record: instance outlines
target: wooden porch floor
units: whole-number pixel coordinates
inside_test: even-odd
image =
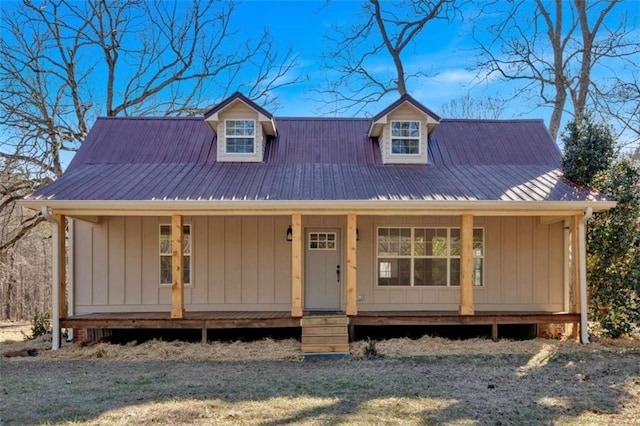
[[[300,319],[291,317],[290,311],[208,311],[206,312],[186,312],[184,319],[172,319],[169,312],[105,313],[96,313],[72,316],[61,319],[61,327],[68,328],[125,328],[186,329],[243,328],[300,327]]]
[[[356,316],[351,318],[351,325],[456,325],[471,324],[482,325],[505,324],[530,324],[541,323],[551,324],[580,322],[580,313],[554,312],[520,312],[486,311],[477,312],[473,315],[460,315],[454,311],[405,311],[401,312],[389,311],[361,312]]]
[[[205,328],[249,328],[272,327],[300,327],[300,319],[292,317],[289,311],[207,311],[205,312],[186,312],[184,319],[172,319],[169,312],[103,313],[76,315],[61,319],[61,326],[65,328],[190,328],[196,329]],[[460,315],[454,311],[360,311],[357,316],[350,317],[350,325],[355,326],[418,325],[472,325],[559,323],[575,323],[580,321],[580,313],[552,312],[493,312],[485,311],[477,312],[473,315]],[[316,313],[305,313],[305,315],[312,315]]]
[[[73,316],[61,319],[61,327],[66,328],[149,329],[202,329],[202,341],[207,342],[207,329],[301,327],[301,319],[292,317],[290,311],[208,311],[206,312],[186,312],[184,319],[172,319],[169,312],[107,313],[97,313]],[[349,335],[354,336],[354,326],[414,326],[437,325],[492,325],[492,340],[498,340],[498,326],[509,324],[548,324],[579,323],[580,313],[554,312],[477,312],[473,315],[460,315],[454,311],[365,311],[349,318]],[[319,313],[306,312],[304,316],[312,316]],[[333,312],[332,315],[342,315],[346,317],[346,314]]]

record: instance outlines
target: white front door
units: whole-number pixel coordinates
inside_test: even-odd
[[[304,297],[306,310],[331,311],[339,310],[341,306],[341,282],[343,278],[343,272],[341,266],[341,258],[340,229],[307,229],[305,233],[305,292]]]

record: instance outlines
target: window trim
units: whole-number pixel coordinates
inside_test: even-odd
[[[422,156],[422,122],[419,120],[390,120],[389,137],[389,152],[391,156],[397,156],[403,158],[414,156]],[[418,153],[393,153],[393,139],[410,140],[418,140]],[[393,127],[394,123],[418,123],[418,134],[417,138],[408,136],[393,136]]]
[[[159,287],[168,287],[172,286],[172,283],[162,283],[162,273],[161,271],[162,265],[161,257],[165,256],[171,257],[173,255],[171,254],[162,253],[161,243],[162,229],[163,226],[168,226],[171,231],[172,229],[170,223],[159,223],[158,228],[158,261],[159,283]],[[191,240],[190,249],[188,255],[183,252],[183,256],[189,256],[189,283],[185,282],[184,285],[186,287],[193,287],[194,270],[193,267],[193,248],[194,246],[193,235],[194,237],[192,223],[183,223],[183,239],[184,237],[184,227],[188,227]]]
[[[460,289],[460,284],[451,285],[451,272],[450,259],[460,259],[460,255],[451,255],[451,230],[454,229],[460,230],[460,227],[452,226],[409,226],[380,225],[376,227],[374,246],[375,284],[375,289],[393,289],[397,290],[414,289],[424,289],[435,288],[442,289],[446,288],[451,289]],[[415,256],[415,229],[447,230],[447,248],[448,252],[446,257],[440,256]],[[414,280],[414,263],[415,259],[447,259],[447,285],[420,285],[416,286]],[[380,229],[411,229],[411,242],[410,255],[390,255],[380,256],[379,251],[378,237]],[[409,285],[380,285],[380,280],[379,259],[381,258],[404,259],[410,259],[410,269],[411,273]],[[486,288],[486,231],[484,226],[477,227],[473,227],[473,231],[478,230],[482,230],[482,256],[473,256],[473,259],[482,259],[482,285],[473,285],[473,289],[482,289]]]
[[[257,149],[257,124],[255,119],[244,119],[240,118],[234,119],[230,118],[224,120],[224,132],[225,136],[224,141],[224,149],[225,155],[240,156],[255,156]],[[246,139],[249,137],[245,135],[227,135],[227,123],[232,121],[235,122],[253,122],[253,136],[250,137],[253,139],[253,150],[250,152],[230,152],[228,149],[228,139]]]

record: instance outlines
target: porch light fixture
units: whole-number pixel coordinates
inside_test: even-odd
[[[292,229],[291,225],[289,225],[286,234],[286,241],[291,242],[292,240]]]

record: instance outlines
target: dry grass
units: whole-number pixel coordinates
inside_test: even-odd
[[[24,341],[31,331],[31,327],[30,323],[26,322],[22,322],[0,321],[0,344],[8,344],[13,343],[20,342]]]
[[[537,339],[523,342],[501,341],[496,343],[481,339],[458,341],[426,337],[418,340],[394,339],[377,342],[375,347],[383,357],[372,359],[363,358],[365,342],[354,342],[352,360],[321,362],[301,362],[297,340],[266,340],[248,343],[194,343],[153,341],[125,346],[105,344],[83,347],[66,344],[56,353],[49,351],[47,339],[14,343],[0,343],[0,352],[37,346],[42,352],[35,358],[0,358],[0,424],[62,423],[67,424],[397,424],[640,424],[640,341],[630,339],[597,339],[587,347],[571,341]]]

